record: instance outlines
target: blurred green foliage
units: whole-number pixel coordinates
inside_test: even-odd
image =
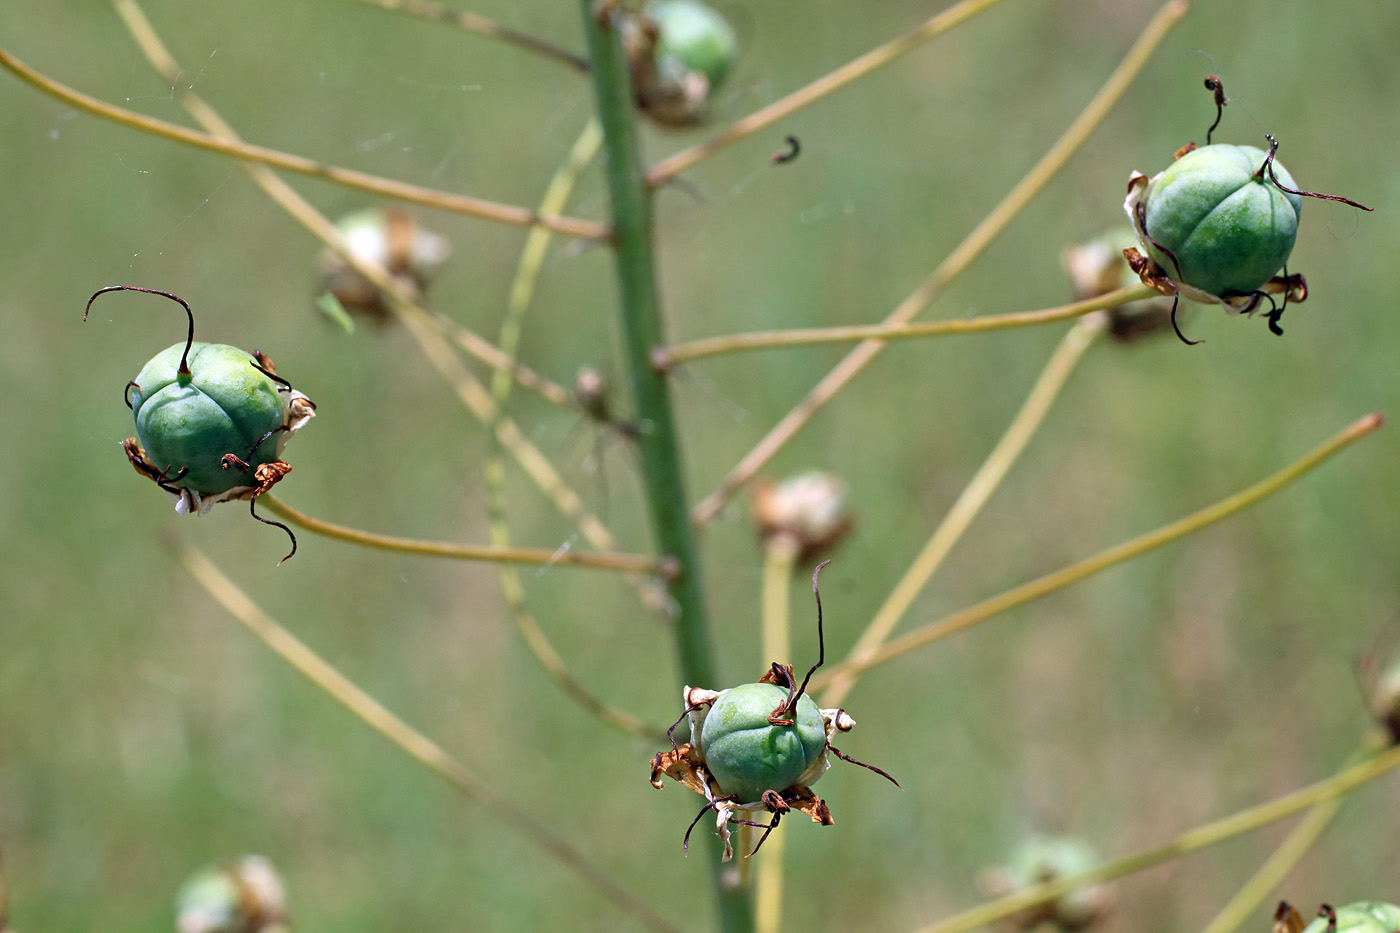
[[[519,799],[686,927],[706,926],[708,866],[679,850],[696,798],[646,785],[647,746],[590,720],[543,677],[508,625],[490,568],[371,553],[304,535],[297,559],[278,569],[284,539],[231,506],[188,520],[125,464],[117,443],[132,431],[121,385],[182,330],[159,298],[110,297],[83,327],[80,305],[99,286],[130,283],[176,291],[195,306],[199,338],[265,350],[321,411],[286,454],[296,468],[278,494],[318,517],[390,533],[483,542],[483,434],[398,330],[340,332],[313,309],[315,243],[258,192],[236,164],[86,117],[0,76],[3,314],[0,318],[0,587],[0,836],[18,930],[168,930],[174,889],[193,867],[255,850],[282,867],[301,930],[617,928],[620,916],[589,888],[367,731],[236,628],[158,545],[170,531],[198,544],[277,616],[374,694]],[[839,764],[821,785],[838,823],[828,830],[788,820],[790,929],[906,929],[974,902],[974,875],[1031,830],[1081,833],[1111,857],[1325,775],[1365,726],[1351,665],[1358,652],[1400,647],[1400,440],[1390,428],[1277,499],[1192,539],[877,671],[846,702],[861,726],[842,747],[892,771],[908,792]],[[1045,307],[1067,298],[1058,252],[1117,223],[1128,171],[1156,172],[1214,116],[1201,78],[1219,72],[1232,101],[1216,139],[1258,145],[1269,131],[1299,184],[1375,205],[1375,214],[1309,201],[1291,269],[1307,273],[1312,297],[1283,318],[1287,336],[1204,307],[1186,320],[1196,349],[1168,339],[1092,351],[1032,447],[910,616],[922,622],[1193,509],[1266,475],[1366,410],[1400,411],[1392,247],[1400,182],[1388,164],[1400,128],[1399,5],[1225,0],[1198,4],[1093,140],[993,248],[935,304],[930,317]],[[662,283],[673,336],[881,319],[971,227],[1077,114],[1155,9],[1149,0],[1009,0],[926,49],[694,169],[660,200]],[[151,0],[147,10],[198,90],[253,141],[370,171],[525,205],[535,201],[592,108],[588,83],[562,67],[454,30],[332,0],[196,4]],[[1059,332],[1050,329],[894,346],[778,458],[777,473],[819,465],[849,478],[859,526],[824,576],[830,650],[843,654],[1016,408]],[[526,573],[534,608],[581,680],[654,722],[680,712],[668,634],[623,584],[593,571]],[[930,16],[941,3],[772,0],[730,7],[745,48],[715,116],[734,119]],[[704,494],[841,354],[825,347],[699,363],[677,381],[692,494]],[[55,0],[0,6],[0,42],[37,68],[112,102],[187,123],[105,3]],[[606,252],[557,246],[525,333],[524,360],[561,382],[587,363],[616,377],[613,281]],[[1288,884],[1295,903],[1391,897],[1400,856],[1395,781],[1364,789]],[[1180,931],[1207,919],[1278,840],[1277,828],[1123,882],[1113,930]],[[517,391],[513,413],[636,551],[648,542],[627,447]],[[732,508],[703,538],[720,663],[731,683],[757,675],[759,553],[743,507]],[[423,216],[456,245],[431,303],[493,336],[524,232],[451,216]],[[472,9],[577,47],[575,5],[478,0]],[[510,495],[516,539],[545,546],[573,540],[568,525],[516,474]],[[300,179],[295,185],[332,217],[365,204],[355,193]],[[809,602],[795,583],[799,665],[815,651]],[[703,131],[647,135],[653,157],[705,137]],[[571,212],[604,216],[596,168]],[[803,140],[801,159],[776,169],[767,159],[789,132]]]

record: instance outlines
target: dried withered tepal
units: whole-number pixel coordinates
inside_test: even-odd
[[[292,539],[291,557],[296,551],[296,539],[285,525],[256,515],[256,499],[293,469],[280,456],[288,440],[315,415],[315,405],[276,373],[270,358],[260,352],[248,353],[230,345],[194,342],[194,316],[187,302],[169,292],[133,286],[109,286],[90,297],[84,319],[96,298],[111,291],[134,291],[163,296],[182,305],[190,321],[186,341],[172,345],[152,358],[125,388],[125,399],[133,413],[137,435],[122,444],[133,467],[173,497],[178,514],[205,514],[214,503],[247,499],[252,517],[283,529]]]
[[[732,824],[761,827],[765,830],[749,855],[755,854],[783,816],[797,809],[824,826],[833,823],[828,807],[810,788],[829,768],[828,754],[872,770],[899,786],[888,773],[843,754],[830,743],[835,734],[848,732],[856,723],[843,709],[819,709],[805,691],[812,674],[824,663],[821,603],[816,581],[824,562],[813,573],[813,589],[818,611],[819,660],[798,685],[791,665],[774,662],[759,681],[720,691],[687,686],[683,692],[684,712],[669,731],[673,749],[656,755],[651,764],[651,783],[660,790],[665,774],[705,797],[706,803],[686,831],[682,847],[687,849],[690,833],[706,812],[715,811],[717,830],[724,843],[723,860],[731,859],[733,852],[728,826]],[[688,718],[692,741],[677,745],[673,731]],[[745,818],[761,812],[771,815],[766,823]]]

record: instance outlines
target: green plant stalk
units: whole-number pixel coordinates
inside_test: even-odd
[[[593,0],[580,0],[603,138],[613,227],[612,241],[619,283],[624,348],[636,415],[644,426],[636,441],[643,468],[645,489],[656,548],[676,559],[680,574],[667,584],[676,609],[673,625],[682,683],[694,685],[720,684],[704,613],[701,574],[692,530],[667,377],[652,366],[652,349],[664,345],[653,243],[653,204],[641,162],[629,68],[619,40],[609,21],[595,16]],[[753,929],[749,890],[729,882],[718,858],[719,840],[714,837],[711,846],[720,928],[731,933]]]

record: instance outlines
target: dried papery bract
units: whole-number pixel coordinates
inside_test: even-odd
[[[739,51],[735,32],[718,12],[698,0],[652,0],[636,12],[618,6],[610,12],[621,31],[630,67],[637,106],[658,124],[674,127],[694,126],[704,121],[710,99],[730,71]]]
[[[1139,278],[1125,258],[1125,250],[1134,247],[1137,241],[1132,228],[1124,226],[1065,249],[1060,255],[1061,264],[1070,280],[1073,296],[1078,301],[1092,299],[1137,283]],[[1127,343],[1149,336],[1167,332],[1172,328],[1172,300],[1161,295],[1126,303],[1107,310],[1110,335],[1120,342]]]
[[[276,870],[267,858],[257,855],[245,855],[234,861],[204,869],[191,876],[181,887],[176,897],[176,933],[283,933],[288,930],[285,888]]]
[[[337,229],[352,254],[367,263],[384,268],[415,297],[421,295],[447,262],[452,247],[446,238],[424,228],[411,213],[399,208],[370,208],[346,215],[337,222]],[[386,323],[391,317],[389,305],[379,288],[359,274],[347,261],[334,251],[326,249],[317,257],[317,264],[321,278],[322,299],[328,294],[346,311],[364,316],[379,323]],[[329,314],[335,314],[321,301],[317,304]]]
[[[819,659],[799,685],[791,665],[774,662],[758,681],[721,691],[686,686],[683,695],[684,711],[670,731],[673,748],[652,758],[650,783],[660,790],[665,774],[705,797],[707,801],[683,836],[683,849],[687,849],[691,830],[708,812],[714,812],[717,831],[724,841],[723,860],[733,857],[728,825],[749,825],[765,829],[749,856],[756,853],[784,816],[795,810],[805,813],[816,823],[829,826],[833,821],[825,803],[810,788],[829,768],[828,754],[876,772],[898,787],[898,782],[884,771],[847,756],[833,746],[830,739],[853,728],[856,722],[842,709],[819,709],[805,691],[806,682],[824,659],[820,596],[816,586],[821,564],[812,577],[818,607]],[[688,721],[691,741],[680,745],[673,734],[682,721]],[[767,813],[768,821],[760,822],[747,817]]]
[[[791,476],[778,482],[766,477],[755,482],[751,498],[752,515],[761,539],[770,547],[777,546],[792,549],[799,563],[808,563],[835,547],[850,531],[853,525],[847,484],[838,476],[824,471],[811,470]]]
[[[178,514],[202,514],[217,502],[247,499],[252,517],[284,530],[292,540],[291,556],[296,552],[296,536],[283,524],[256,515],[256,498],[285,477],[292,467],[279,457],[290,437],[315,415],[315,405],[278,375],[269,357],[226,345],[194,341],[193,314],[187,302],[167,292],[130,286],[111,286],[95,292],[88,304],[107,292],[127,290],[160,295],[184,306],[189,320],[188,338],[155,355],[127,385],[124,394],[133,414],[137,434],[122,444],[130,464],[174,498]]]
[[[986,869],[978,878],[978,886],[987,897],[1004,897],[1040,884],[1089,871],[1101,862],[1092,847],[1084,840],[1074,837],[1030,836],[1020,842],[1006,865]],[[1106,916],[1112,905],[1111,893],[1102,885],[1091,885],[1068,893],[1008,919],[1008,927],[1023,931],[1052,930],[1072,931],[1090,928]]]

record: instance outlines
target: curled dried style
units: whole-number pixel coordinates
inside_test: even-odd
[[[769,715],[769,724],[777,726],[790,726],[795,724],[797,703],[804,693],[813,673],[824,664],[824,642],[822,606],[819,591],[818,580],[821,570],[831,562],[827,560],[822,562],[815,568],[812,579],[812,587],[817,608],[817,623],[819,643],[819,660],[809,669],[799,688],[795,685],[789,668],[775,662],[773,668],[774,675],[787,681],[788,697]]]
[[[1215,103],[1217,110],[1215,120],[1208,129],[1206,139],[1207,145],[1211,145],[1211,138],[1214,131],[1220,124],[1223,114],[1223,107],[1229,102],[1223,91],[1223,83],[1217,75],[1211,74],[1206,77],[1204,81],[1205,88],[1213,93]]]
[[[1342,202],[1364,211],[1370,212],[1375,210],[1350,199],[1341,196],[1331,195],[1294,189],[1282,185],[1277,179],[1273,170],[1273,164],[1279,143],[1273,135],[1265,133],[1265,138],[1269,141],[1270,147],[1264,161],[1255,173],[1255,177],[1261,179],[1267,174],[1269,179],[1276,187],[1285,192],[1301,196]]]
[[[191,372],[188,366],[188,355],[193,343],[194,331],[194,320],[191,308],[185,300],[169,292],[142,287],[123,285],[103,287],[90,297],[85,307],[83,321],[86,322],[91,306],[100,295],[116,291],[132,291],[162,296],[178,303],[185,309],[188,317],[188,330],[186,344],[181,357],[178,373],[181,377],[189,377]],[[132,386],[140,387],[133,383],[128,383],[124,392],[128,407],[131,407],[127,394]]]
[[[254,470],[254,491],[250,499],[250,514],[255,520],[282,529],[291,540],[291,551],[278,562],[278,566],[296,554],[298,545],[294,534],[288,526],[278,521],[265,519],[256,513],[256,499],[290,471],[291,467],[279,461],[261,465]],[[225,454],[220,461],[223,470],[234,469],[246,473],[255,453],[262,443],[274,435],[290,429],[284,424],[264,433],[251,448],[245,460],[232,453]],[[256,363],[252,366],[282,384],[291,386]]]

